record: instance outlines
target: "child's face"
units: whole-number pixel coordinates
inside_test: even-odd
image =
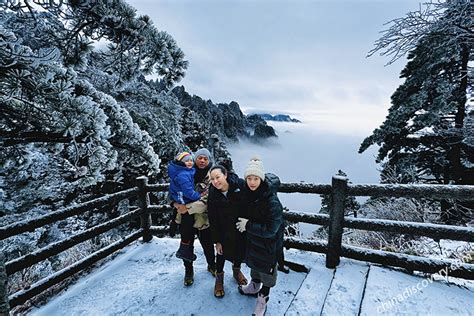
[[[193,160],[190,159],[190,160],[185,161],[184,163],[187,168],[192,168],[193,166]]]

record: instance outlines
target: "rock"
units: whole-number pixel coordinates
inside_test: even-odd
[[[272,115],[268,114],[264,113],[266,114],[252,114],[260,117],[266,121],[272,121],[287,122],[291,122],[300,123],[302,122],[298,120],[290,117],[289,115],[282,114]]]
[[[276,137],[274,129],[270,126],[261,118],[258,115],[247,117],[243,114],[238,103],[233,101],[228,104],[224,103],[215,104],[210,100],[206,101],[195,95],[192,96],[186,92],[184,86],[179,86],[173,89],[173,91],[182,106],[190,109],[198,115],[200,121],[204,127],[204,133],[208,135],[216,133],[222,141],[238,141],[238,137],[243,137],[255,139],[264,139],[270,137]]]

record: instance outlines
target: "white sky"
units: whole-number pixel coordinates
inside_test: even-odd
[[[382,123],[390,103],[390,96],[400,84],[399,73],[407,60],[402,60],[390,66],[384,67],[389,59],[381,56],[365,57],[384,28],[384,23],[418,9],[420,1],[414,0],[392,0],[280,1],[178,0],[171,1],[155,0],[134,0],[128,2],[137,9],[138,14],[148,14],[158,28],[173,36],[186,55],[189,65],[186,76],[181,82],[189,93],[198,95],[204,99],[211,99],[214,103],[236,101],[245,113],[256,111],[274,113],[287,113],[306,122],[317,124],[319,128],[329,132],[347,130],[347,134],[367,135]]]

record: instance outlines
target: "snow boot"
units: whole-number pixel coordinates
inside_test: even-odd
[[[193,252],[193,247],[190,243],[190,241],[186,242],[185,242],[182,241],[178,250],[176,253],[176,257],[181,259],[185,261],[191,262],[197,259],[196,255]]]
[[[207,271],[210,272],[213,277],[216,277],[216,273],[217,273],[215,266],[216,265],[208,265],[207,267]]]
[[[263,294],[259,294],[257,298],[256,305],[253,313],[252,316],[264,316],[267,308],[267,303],[269,299],[269,296],[264,296]]]
[[[257,297],[259,291],[261,287],[261,283],[258,283],[253,280],[251,280],[251,281],[249,284],[245,285],[239,285],[238,289],[240,294],[244,295]]]
[[[225,294],[224,287],[224,272],[218,272],[217,271],[216,276],[214,291],[214,296],[218,298],[222,298]]]
[[[241,269],[242,268],[233,266],[232,268],[233,270],[233,276],[236,281],[238,285],[245,285],[249,282],[248,281],[241,271]]]
[[[280,271],[286,274],[289,274],[290,270],[289,269],[286,265],[282,264],[279,263],[278,266],[278,271]]]
[[[186,266],[185,264],[185,268],[184,285],[187,286],[191,286],[194,282],[194,273],[192,263],[191,265],[187,264]]]

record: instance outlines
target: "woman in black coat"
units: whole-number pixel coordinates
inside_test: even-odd
[[[241,271],[241,265],[245,252],[244,243],[245,245],[245,235],[237,230],[235,225],[238,217],[243,215],[239,211],[241,196],[241,192],[244,182],[234,173],[229,173],[226,168],[220,165],[216,165],[210,169],[210,178],[211,184],[208,197],[208,211],[211,233],[211,237],[216,246],[217,257],[216,258],[216,281],[214,291],[215,297],[223,297],[225,294],[223,284],[224,271],[223,271],[225,260],[233,261],[233,276],[239,285],[247,285],[247,280]]]
[[[277,274],[277,260],[279,255],[283,250],[283,208],[277,196],[277,191],[280,184],[280,180],[276,175],[269,173],[265,174],[262,161],[258,157],[254,157],[248,164],[244,174],[246,183],[242,191],[242,209],[247,214],[246,218],[242,217],[239,218],[236,226],[240,232],[246,232],[247,238],[245,261],[251,269],[251,282],[245,286],[239,286],[239,292],[244,295],[248,295],[257,296],[257,303],[253,315],[264,315],[269,297],[270,289],[276,284]]]

